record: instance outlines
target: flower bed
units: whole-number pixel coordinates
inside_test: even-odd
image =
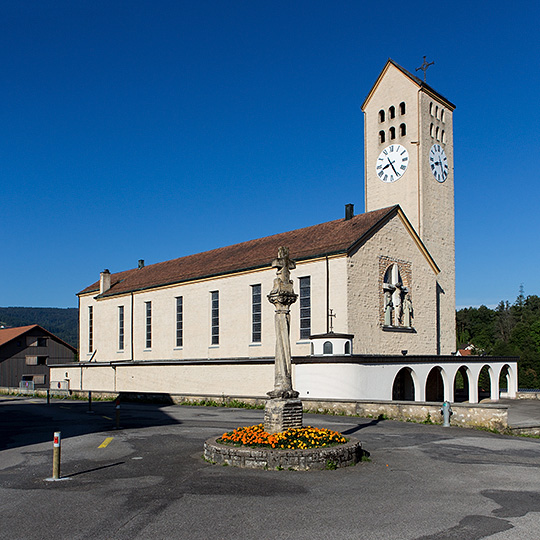
[[[289,429],[283,432],[272,434],[265,432],[263,423],[257,425],[237,428],[231,432],[224,433],[217,441],[218,443],[239,446],[244,446],[252,448],[295,449],[299,449],[322,448],[345,444],[348,440],[344,436],[337,432],[325,429],[314,428],[310,426],[299,428]]]

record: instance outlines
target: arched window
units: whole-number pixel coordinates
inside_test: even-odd
[[[431,102],[429,106],[429,112],[432,117],[433,115],[433,103]]]
[[[389,130],[390,139],[392,140],[395,139],[396,135],[396,132],[395,127],[391,127]]]
[[[323,345],[323,354],[333,354],[333,346],[331,342],[330,341],[326,341]]]
[[[433,137],[433,130],[434,126],[432,122],[430,125],[430,136]]]
[[[346,341],[345,343],[344,350],[344,354],[347,355],[351,354],[351,345],[350,341]]]
[[[442,130],[441,135],[441,140],[444,144],[446,141],[445,136],[445,132],[446,131]]]
[[[437,105],[435,108],[435,117],[438,118],[439,109]]]
[[[435,136],[436,140],[439,140],[439,128],[437,125],[436,130],[436,134]]]
[[[399,133],[400,131],[400,136],[405,136],[406,134],[406,127],[405,123],[401,123],[403,124],[400,124]]]
[[[311,354],[313,357],[314,353],[314,345],[312,341],[311,343]]]
[[[389,118],[391,119],[395,118],[395,107],[393,106],[392,105],[389,109]]]
[[[400,110],[400,115],[404,115],[406,113],[406,109],[405,102],[401,102],[399,106]]]
[[[440,119],[443,123],[444,121],[444,113],[445,113],[444,109],[441,109]]]
[[[380,110],[379,113],[379,122],[384,122],[385,120],[385,112],[384,110]]]
[[[385,134],[384,130],[381,130],[379,133],[379,143],[384,143],[385,141]]]

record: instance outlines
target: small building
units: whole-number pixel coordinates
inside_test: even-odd
[[[0,387],[24,387],[29,389],[48,388],[50,384],[49,366],[55,364],[66,364],[74,361],[78,350],[38,325],[31,325],[22,327],[6,328],[0,328]]]

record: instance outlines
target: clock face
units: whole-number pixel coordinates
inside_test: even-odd
[[[396,181],[405,174],[409,161],[409,157],[408,152],[404,146],[397,144],[392,144],[383,149],[378,158],[376,164],[376,173],[380,180],[387,183],[392,183]]]
[[[441,183],[447,179],[448,173],[448,164],[447,157],[443,148],[439,144],[435,144],[430,148],[429,160],[430,166],[432,173],[437,181]]]

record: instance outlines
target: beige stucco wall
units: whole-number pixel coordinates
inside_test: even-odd
[[[400,354],[402,350],[408,350],[409,354],[436,354],[436,307],[435,302],[436,274],[404,225],[400,217],[396,215],[380,230],[363,244],[349,260],[348,277],[348,291],[349,333],[355,334],[353,352],[357,354]],[[382,293],[379,280],[379,259],[382,256],[410,262],[412,279],[410,294],[412,300],[414,313],[413,325],[415,333],[388,331],[383,330],[380,317],[374,315],[380,313],[380,297]]]
[[[254,272],[249,272],[170,287],[139,292],[133,294],[96,300],[93,295],[80,296],[80,335],[81,361],[91,359],[88,343],[88,307],[93,305],[95,362],[115,361],[224,358],[239,357],[269,357],[274,355],[275,338],[274,325],[274,306],[268,302],[266,296],[272,288],[276,270],[269,268]],[[292,273],[295,291],[299,294],[299,278],[311,276],[311,333],[322,333],[326,331],[326,307],[327,267],[325,258],[304,263],[300,262]],[[342,256],[328,260],[330,276],[329,306],[335,310],[334,330],[344,332],[347,328],[346,287],[347,266],[346,257]],[[252,284],[262,284],[262,343],[251,343]],[[300,340],[299,317],[300,308],[298,300],[291,308],[291,338],[293,355],[305,355],[310,353],[309,341]],[[211,345],[211,291],[219,291],[220,345]],[[176,347],[176,299],[179,295],[183,297],[183,347]],[[145,304],[148,300],[152,302],[152,348],[145,348],[146,325]],[[118,351],[118,309],[120,305],[124,305],[124,319],[125,346],[123,351]],[[131,336],[132,303],[133,307],[133,340]],[[130,350],[133,341],[133,356]]]
[[[374,88],[365,107],[365,187],[366,211],[399,204],[431,254],[441,271],[438,277],[440,310],[439,339],[438,354],[449,354],[456,350],[455,327],[455,271],[454,192],[453,111],[435,96],[429,94],[390,63],[387,70]],[[376,161],[380,152],[390,144],[401,144],[408,150],[410,163],[406,173],[394,183],[384,183],[376,176]],[[448,159],[449,173],[445,182],[440,183],[432,175],[429,162],[429,153],[433,144],[442,144]],[[391,126],[396,128],[397,137],[392,142],[387,136]],[[396,119],[389,119],[388,110],[390,106],[396,107]],[[399,136],[399,125],[403,122],[407,127],[406,136]],[[399,105],[403,101],[406,105],[406,115],[399,115]],[[385,130],[387,138],[383,144],[379,140],[379,130]],[[385,122],[380,122],[378,113],[382,108],[386,113]],[[439,138],[435,137],[438,126]],[[442,129],[446,139],[442,140]],[[429,130],[433,123],[433,133]]]
[[[419,141],[418,104],[418,86],[412,82],[391,64],[384,77],[374,91],[365,109],[365,211],[370,211],[394,205],[399,204],[417,231],[419,223],[418,198],[418,186],[419,165],[417,153],[417,147],[413,142]],[[376,162],[380,152],[390,144],[401,144],[406,148],[409,154],[409,165],[404,175],[398,180],[392,183],[384,183],[376,176]],[[406,123],[407,133],[402,138],[399,134],[399,127],[401,123]],[[395,140],[390,140],[388,135],[390,126],[396,128],[396,136]],[[389,118],[388,110],[393,105],[396,109],[396,116],[393,120]],[[386,132],[386,140],[383,144],[379,142],[379,133],[382,129]],[[405,115],[399,115],[399,104],[405,101],[406,109]],[[378,113],[381,109],[385,111],[386,118],[384,122],[380,122]]]
[[[274,367],[271,363],[264,364],[228,365],[218,364],[192,365],[155,365],[149,364],[127,365],[112,365],[102,363],[90,366],[55,368],[51,375],[69,381],[70,390],[125,392],[185,394],[251,396],[267,397],[265,393],[273,389],[274,377]]]

